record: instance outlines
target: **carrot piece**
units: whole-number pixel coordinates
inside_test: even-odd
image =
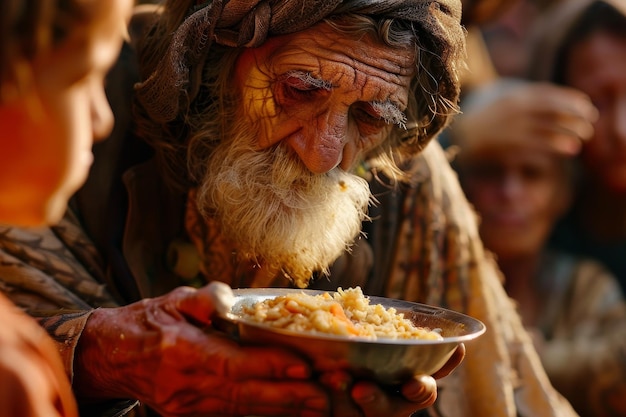
[[[347,317],[341,305],[337,303],[332,303],[329,310],[332,315],[345,324],[347,332],[354,335],[359,335],[359,331],[354,325]]]

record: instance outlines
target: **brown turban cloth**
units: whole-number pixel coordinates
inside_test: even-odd
[[[465,33],[461,25],[461,0],[453,0],[252,0],[214,0],[200,3],[186,2],[186,15],[178,16],[175,8],[181,8],[181,0],[169,0],[165,5],[161,23],[172,36],[165,54],[154,69],[149,69],[144,81],[137,86],[137,96],[148,115],[155,122],[166,123],[174,120],[179,115],[182,99],[189,103],[193,101],[200,85],[203,65],[212,43],[235,47],[258,47],[269,37],[288,34],[303,30],[330,16],[345,13],[352,13],[413,21],[425,36],[419,40],[428,47],[430,52],[441,58],[441,69],[437,83],[438,91],[434,92],[453,105],[457,103],[460,89],[457,71],[465,52]],[[421,140],[425,141],[438,132],[446,123],[451,115],[435,113],[430,107],[428,117],[431,122],[422,132]]]

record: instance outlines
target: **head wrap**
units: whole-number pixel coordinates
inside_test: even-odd
[[[258,47],[269,37],[297,32],[310,27],[327,17],[344,13],[353,13],[399,19],[414,22],[425,36],[432,53],[440,57],[443,71],[439,76],[437,94],[452,104],[457,103],[460,88],[457,69],[464,55],[465,33],[461,25],[461,0],[240,0],[213,0],[197,4],[186,2],[187,11],[177,18],[175,8],[181,8],[181,0],[169,0],[165,5],[159,21],[171,35],[165,55],[154,68],[149,68],[142,83],[138,84],[136,91],[138,99],[151,119],[160,123],[170,122],[178,116],[182,99],[192,103],[198,91],[205,59],[213,43],[235,47]],[[433,126],[442,127],[449,115],[435,113],[433,108]]]

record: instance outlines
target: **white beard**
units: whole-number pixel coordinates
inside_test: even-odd
[[[361,222],[367,218],[367,209],[371,196],[367,180],[337,168],[325,174],[313,175],[290,150],[280,145],[263,151],[253,150],[249,144],[253,142],[242,127],[233,142],[222,142],[211,155],[206,176],[198,188],[197,203],[201,214],[219,219],[224,234],[236,246],[238,255],[272,269],[281,271],[301,287],[307,286],[314,272],[327,273],[329,267],[344,251],[348,250],[361,230]]]

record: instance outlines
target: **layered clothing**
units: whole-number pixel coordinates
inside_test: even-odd
[[[570,406],[550,385],[531,340],[501,284],[501,277],[491,257],[484,252],[477,233],[475,216],[465,199],[441,148],[435,142],[410,163],[415,182],[395,190],[378,185],[377,196],[382,202],[376,210],[376,220],[368,226],[368,239],[359,241],[352,253],[347,253],[336,262],[328,279],[319,278],[312,287],[331,289],[361,285],[366,294],[398,298],[451,308],[482,320],[488,326],[486,334],[467,344],[467,357],[453,374],[439,381],[440,394],[435,406],[428,411],[433,416],[576,416]],[[190,222],[185,222],[188,201],[187,195],[173,194],[159,181],[152,159],[132,168],[124,175],[131,198],[127,217],[119,218],[124,230],[123,245],[106,250],[113,261],[104,263],[96,248],[110,240],[108,235],[94,236],[96,244],[87,236],[77,217],[68,215],[60,225],[50,229],[35,231],[10,228],[3,231],[0,243],[4,283],[12,276],[23,276],[9,287],[9,296],[32,314],[49,316],[42,321],[59,345],[67,370],[71,374],[72,356],[79,336],[92,308],[127,303],[143,297],[155,296],[172,287],[205,282],[211,279],[200,275],[192,276],[188,271],[200,271],[203,258],[188,233]],[[274,282],[240,273],[249,269],[229,256],[214,230],[206,235],[205,246],[222,255],[212,259],[213,271],[233,286],[252,286],[285,285],[278,276]],[[167,263],[172,250],[180,251],[188,264]],[[100,190],[92,190],[90,201],[106,199]],[[156,227],[169,218],[170,228]],[[221,274],[225,270],[235,271],[232,275]],[[70,270],[73,280],[64,279]]]
[[[197,216],[193,186],[180,192],[168,187],[163,177],[163,160],[153,158],[121,124],[111,139],[95,146],[95,165],[85,187],[77,194],[72,209],[60,225],[44,230],[2,229],[0,244],[1,281],[10,282],[6,293],[33,315],[48,316],[40,320],[57,341],[70,377],[77,342],[92,309],[123,304],[161,294],[179,285],[198,285],[218,279],[235,287],[290,286],[283,276],[267,275],[235,257],[214,221]],[[316,279],[312,285],[331,289],[361,285],[366,294],[399,298],[447,307],[469,314],[483,321],[488,329],[485,335],[467,344],[467,357],[454,373],[439,382],[440,394],[436,404],[427,411],[431,416],[473,416],[506,417],[527,416],[564,417],[576,415],[566,401],[550,386],[530,339],[503,288],[494,261],[484,252],[477,233],[476,219],[440,146],[434,141],[422,153],[409,156],[402,166],[410,175],[396,187],[384,186],[373,179],[370,184],[379,201],[365,237],[333,265],[330,277]],[[161,19],[170,42],[154,68],[142,68],[137,94],[143,103],[154,104],[144,109],[152,119],[165,125],[190,110],[200,87],[203,64],[213,42],[240,47],[257,47],[269,36],[296,31],[332,15],[346,11],[407,20],[418,27],[433,54],[439,58],[434,87],[448,103],[457,103],[459,92],[458,72],[464,49],[464,31],[460,24],[460,1],[375,1],[371,0],[277,1],[252,1],[198,2],[180,15]],[[430,122],[412,131],[417,143],[424,144],[448,124],[450,113],[439,113],[435,107],[423,105],[419,118]],[[124,107],[115,114],[124,117]],[[166,3],[175,7],[179,0]]]

